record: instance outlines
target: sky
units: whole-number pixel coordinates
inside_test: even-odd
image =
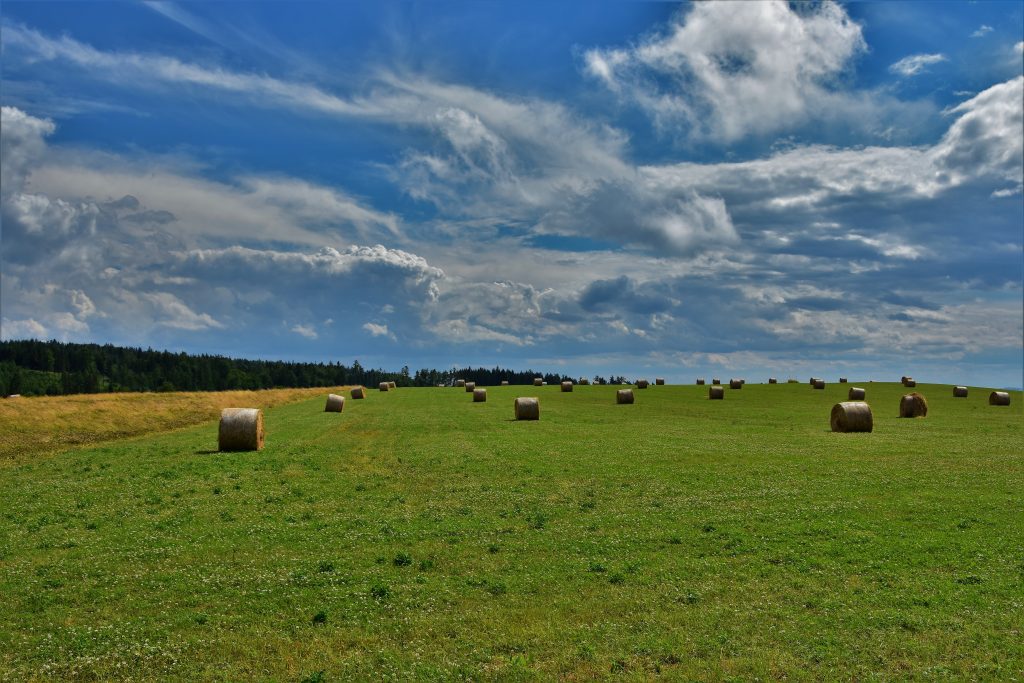
[[[724,3],[564,2],[40,3],[5,0],[0,7],[2,138],[0,209],[0,334],[4,339],[49,338],[256,358],[335,361],[389,369],[480,365],[590,375],[656,376],[687,383],[699,376],[877,379],[1019,387],[1024,381],[1024,146],[1024,2]]]

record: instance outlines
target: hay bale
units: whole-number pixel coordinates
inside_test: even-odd
[[[903,386],[907,388],[912,388],[916,387],[916,381],[912,378],[908,378],[903,382]]]
[[[218,450],[223,451],[258,451],[264,447],[264,438],[263,415],[262,410],[255,408],[226,408],[221,411],[218,438]]]
[[[533,381],[533,385],[536,386],[543,386],[544,382],[542,377],[535,377]]]
[[[721,380],[718,378],[713,378],[711,381],[712,385],[719,385],[721,384]]]
[[[740,379],[740,383],[743,385],[745,385],[745,379]]]
[[[514,404],[515,420],[539,420],[539,399],[535,397],[520,397],[515,399]]]
[[[924,396],[916,392],[902,396],[899,408],[899,416],[902,418],[907,418],[926,417],[928,409],[928,405]]]
[[[819,390],[825,389],[825,381],[822,379],[816,379],[813,384],[813,388]]]
[[[696,383],[696,385],[701,386],[705,385],[705,379],[703,378],[697,378]]]
[[[989,396],[989,405],[1000,406],[1009,406],[1011,401],[1010,395],[1008,392],[998,391],[992,391]]]
[[[573,383],[570,381],[562,381],[561,384],[561,392],[573,392]]]
[[[353,399],[364,399],[366,396],[366,392],[364,387],[360,386],[352,389],[350,393]]]
[[[616,391],[616,404],[633,404],[635,399],[634,394],[632,389],[622,389]]]
[[[848,379],[845,377],[840,377],[838,381],[840,382],[838,383],[848,383]]]
[[[900,379],[901,384],[905,383],[911,377],[907,376],[901,376],[901,381]]]
[[[397,389],[397,385],[395,381],[390,381],[389,383],[390,389]]]
[[[344,397],[334,394],[328,394],[327,401],[325,407],[325,412],[336,412],[341,413],[344,408]]]
[[[475,382],[466,382],[464,386],[465,386],[465,390],[467,393],[471,393],[476,389],[476,385]]]
[[[730,379],[729,385],[731,390],[732,389],[738,390],[743,388],[743,382],[739,379]]]
[[[578,382],[578,384],[583,385],[585,386],[590,385],[590,380],[587,378],[580,378]]]
[[[655,383],[655,384],[661,386],[665,385],[665,379],[663,378],[656,378]]]
[[[863,401],[866,397],[866,393],[865,389],[856,387],[850,387],[848,394],[848,399],[851,401]]]
[[[509,385],[509,381],[507,380],[502,380],[500,383],[501,386],[507,386]]]
[[[788,384],[799,384],[799,380],[798,380],[794,378],[790,378],[786,380]]]
[[[777,378],[773,377],[770,377],[768,380],[768,384],[777,384],[778,382]]]
[[[379,386],[379,390],[383,392],[385,392],[389,391],[391,387],[389,382],[380,382]]]
[[[473,389],[473,402],[486,402],[487,395],[487,391],[485,388]]]
[[[832,409],[830,419],[832,432],[871,432],[873,428],[873,419],[871,410],[869,405],[862,401],[838,402]]]
[[[6,396],[7,399],[17,399],[21,398],[21,394],[11,394]]]
[[[466,383],[466,380],[462,379],[457,379],[455,385],[455,387],[464,387]]]
[[[648,388],[649,382],[645,379],[638,379],[636,382],[636,387],[639,389],[644,389]]]
[[[709,388],[709,400],[723,400],[725,394],[723,386],[718,385],[714,385]]]
[[[953,397],[963,398],[968,397],[968,390],[966,386],[953,386]]]

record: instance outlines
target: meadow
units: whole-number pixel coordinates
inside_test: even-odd
[[[988,391],[971,387],[969,399],[953,399],[949,385],[917,385],[931,405],[926,419],[898,419],[900,384],[850,382],[865,387],[874,412],[874,433],[836,434],[829,431],[829,411],[850,385],[751,384],[708,402],[706,386],[655,386],[637,391],[635,405],[615,405],[615,387],[488,387],[488,402],[476,404],[462,388],[402,389],[347,401],[343,414],[323,413],[325,391],[266,410],[267,447],[260,452],[217,453],[216,411],[198,425],[53,453],[42,449],[11,458],[0,475],[0,680],[542,680],[645,679],[694,680],[1021,680],[1024,676],[1024,400],[1015,391],[1010,408],[988,406]],[[527,423],[512,420],[515,396],[540,396],[541,420]],[[28,422],[21,426],[22,440],[51,426]],[[23,408],[49,399],[21,399]]]

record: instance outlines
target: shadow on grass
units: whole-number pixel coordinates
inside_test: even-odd
[[[221,452],[218,450],[198,450],[193,453],[196,455],[206,455],[217,454]]]

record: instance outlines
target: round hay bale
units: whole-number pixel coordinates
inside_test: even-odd
[[[696,385],[701,386],[705,385],[705,379],[703,378],[697,378],[696,383]]]
[[[578,384],[583,385],[585,386],[590,385],[590,380],[586,378],[580,378]]]
[[[396,389],[397,387],[397,385],[395,381],[390,381],[389,383],[390,389]]]
[[[989,396],[989,405],[1000,406],[1009,406],[1011,401],[1010,395],[1008,392],[998,391],[992,391]]]
[[[901,384],[905,383],[911,377],[907,376],[901,376],[901,381],[900,379]]]
[[[916,387],[916,381],[912,378],[908,378],[903,382],[903,386],[906,388],[912,388]]]
[[[487,395],[487,391],[485,388],[473,389],[473,402],[486,402]]]
[[[391,387],[389,382],[381,382],[379,385],[379,390],[383,392],[385,392],[389,391]]]
[[[542,377],[535,377],[533,381],[533,385],[536,386],[543,386],[544,382]]]
[[[848,383],[848,379],[845,377],[840,377],[838,381],[840,382],[838,383]]]
[[[968,390],[966,386],[953,386],[953,397],[964,398],[968,397]]]
[[[830,420],[832,432],[871,432],[873,428],[873,418],[869,404],[862,401],[839,402],[832,408]]]
[[[825,381],[822,379],[816,379],[813,384],[813,388],[819,390],[825,389]]]
[[[648,388],[649,382],[645,379],[638,379],[636,382],[636,387],[639,389],[644,389]]]
[[[476,385],[475,382],[466,382],[464,386],[465,386],[465,390],[467,393],[471,393],[476,389]]]
[[[455,385],[457,387],[464,387],[466,383],[466,380],[462,379],[457,379]]]
[[[746,384],[745,379],[740,379],[740,383],[744,385]]]
[[[916,392],[905,395],[901,397],[899,409],[899,417],[906,418],[927,417],[928,405],[924,396]]]
[[[515,399],[514,403],[515,417],[516,420],[539,420],[539,399],[535,397],[520,397]]]
[[[547,386],[548,383],[545,381],[544,380],[541,384],[541,386]]]
[[[799,384],[799,380],[798,380],[794,378],[789,378],[788,380],[787,378],[787,383],[795,384]]]
[[[632,389],[622,389],[616,391],[616,404],[633,404],[635,400],[634,394]]]
[[[720,385],[721,383],[720,379],[718,378],[713,378],[711,381],[712,385]]]
[[[352,389],[350,393],[353,399],[364,399],[366,396],[366,392],[364,387],[360,386]]]
[[[570,381],[562,381],[561,384],[561,392],[573,392],[573,383]]]
[[[221,411],[218,438],[218,450],[223,451],[258,451],[264,447],[264,438],[263,415],[262,410],[255,408],[226,408]]]
[[[731,389],[738,390],[743,388],[743,382],[739,379],[730,379],[729,385]]]
[[[509,381],[507,380],[502,380],[500,383],[501,386],[507,386],[509,385]]]
[[[21,394],[11,394],[6,396],[7,399],[17,399],[21,398]]]
[[[709,388],[709,400],[723,400],[725,394],[723,386],[718,385],[714,385]]]
[[[768,384],[777,384],[778,382],[777,378],[773,377],[770,377],[768,380]]]
[[[325,407],[325,412],[336,412],[341,413],[344,408],[344,397],[334,394],[328,394],[327,401]]]
[[[655,383],[655,384],[661,386],[665,385],[665,379],[663,378],[656,378]]]
[[[856,387],[851,387],[848,392],[848,399],[851,401],[863,401],[866,397],[866,393],[865,389]]]

